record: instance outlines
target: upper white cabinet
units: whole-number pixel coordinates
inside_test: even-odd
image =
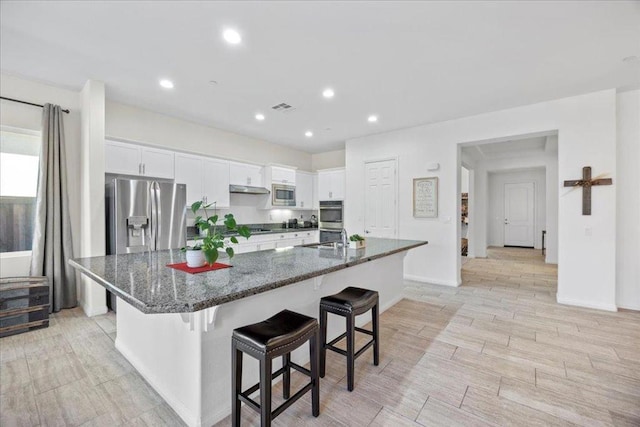
[[[203,178],[204,176],[203,192],[206,202],[211,203],[215,202],[217,207],[230,207],[229,181],[230,171],[230,166],[228,161],[210,158],[203,159]]]
[[[189,205],[204,198],[203,186],[204,182],[203,177],[203,164],[202,157],[178,153],[175,156],[175,182],[181,184],[186,184],[187,194],[186,201],[188,206]]]
[[[235,185],[258,186],[262,186],[262,167],[257,165],[234,162],[229,162],[229,184]]]
[[[141,160],[140,147],[130,144],[126,144],[113,141],[105,141],[105,171],[108,173],[120,174],[137,175],[142,175],[141,164]]]
[[[229,162],[221,160],[186,154],[176,153],[175,158],[175,179],[176,183],[187,184],[187,204],[190,205],[194,202],[202,200],[206,203],[216,203],[216,207],[229,207],[230,203],[229,188]]]
[[[141,147],[141,159],[143,175],[145,176],[162,178],[173,179],[174,177],[174,153],[170,151],[152,148]]]
[[[174,153],[170,151],[114,141],[107,140],[105,143],[105,171],[109,173],[172,179],[174,176]]]
[[[303,209],[313,209],[313,179],[315,175],[307,172],[297,171],[296,174],[296,207]]]
[[[296,185],[296,170],[292,168],[288,168],[276,166],[268,166],[266,170],[270,170],[271,174],[271,182],[276,183],[290,185]]]
[[[321,171],[318,172],[318,201],[331,200],[344,200],[345,196],[345,185],[346,181],[345,174],[345,168],[337,169]]]
[[[319,191],[318,187],[319,181],[318,175],[316,172],[314,175],[313,173],[312,192],[313,190],[312,207],[314,209],[319,209]]]

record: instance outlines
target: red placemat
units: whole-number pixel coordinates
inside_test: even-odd
[[[167,268],[168,267],[180,270],[191,274],[195,274],[215,270],[229,268],[233,266],[225,264],[219,263],[215,263],[212,265],[205,264],[204,266],[195,268],[188,267],[186,262],[182,262],[184,263],[167,264]]]

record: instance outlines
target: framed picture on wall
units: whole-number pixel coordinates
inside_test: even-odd
[[[413,179],[413,216],[416,218],[438,218],[438,177],[427,177],[425,178],[417,178]]]

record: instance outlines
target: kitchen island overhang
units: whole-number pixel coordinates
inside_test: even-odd
[[[368,238],[366,248],[355,250],[304,247],[286,248],[242,254],[228,260],[232,268],[193,275],[166,267],[170,263],[181,262],[183,255],[177,250],[86,258],[71,260],[70,264],[120,297],[118,302],[116,347],[180,416],[190,426],[212,425],[230,414],[231,390],[230,349],[231,331],[238,327],[263,320],[283,309],[289,309],[317,318],[319,298],[338,292],[347,286],[358,286],[378,290],[382,312],[401,299],[403,285],[403,260],[408,250],[428,243],[420,241]],[[245,387],[253,384],[258,378],[257,364],[247,360],[244,373]],[[333,338],[343,332],[344,326],[339,319],[329,317],[328,336]],[[308,349],[304,346],[291,355],[297,363],[304,364],[308,358]],[[358,325],[362,326],[371,319],[368,315],[358,317]],[[364,356],[361,363],[369,363]]]

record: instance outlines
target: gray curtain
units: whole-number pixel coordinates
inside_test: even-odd
[[[42,132],[42,141],[36,207],[36,214],[32,250],[31,276],[47,276],[50,288],[51,305],[50,312],[77,306],[77,297],[75,272],[67,263],[68,259],[73,257],[71,230],[70,226],[64,133],[61,107],[46,103],[43,109]]]

